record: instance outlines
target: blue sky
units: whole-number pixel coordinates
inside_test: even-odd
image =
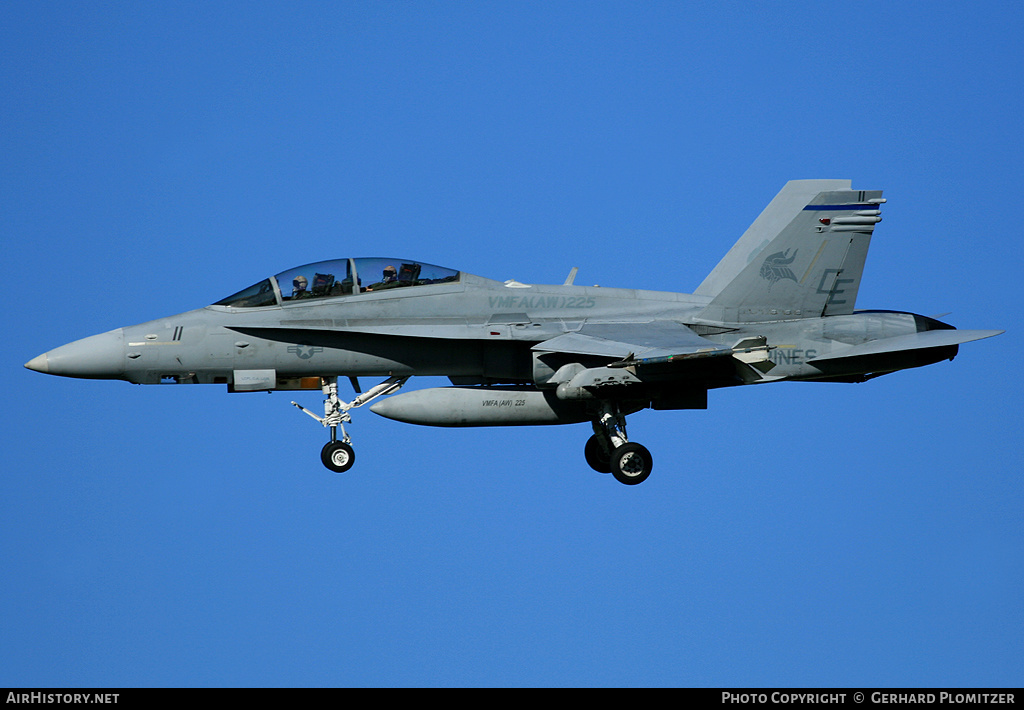
[[[1020,445],[1020,239],[1024,25],[1017,3],[827,3],[489,2],[233,3],[7,2],[0,5],[0,212],[6,297],[0,521],[0,686],[349,686],[353,685],[1020,686],[1024,662],[1024,497]],[[209,304],[273,273],[307,262],[349,256],[400,255],[503,280],[558,284],[578,265],[577,283],[691,292],[788,179],[850,178],[857,189],[884,189],[888,202],[874,239],[857,306],[936,314],[962,328],[1006,328],[1000,337],[962,347],[958,359],[857,385],[780,385],[712,392],[709,411],[638,413],[629,429],[656,457],[652,478],[633,488],[591,472],[581,458],[588,426],[443,431],[400,424],[359,410],[351,428],[360,460],[348,475],[330,475],[318,463],[325,432],[289,405],[290,393],[227,395],[221,387],[148,387],[47,377],[22,368],[25,361],[69,340]]]

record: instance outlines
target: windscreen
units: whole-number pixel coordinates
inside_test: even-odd
[[[213,304],[215,305],[239,307],[252,307],[276,305],[276,296],[270,279],[266,279]]]

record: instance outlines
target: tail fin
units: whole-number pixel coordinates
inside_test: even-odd
[[[719,263],[694,292],[695,295],[714,297],[748,265],[790,222],[807,205],[822,191],[850,190],[851,180],[793,180],[788,182],[751,225]]]
[[[852,313],[874,225],[880,221],[881,191],[857,191],[846,189],[820,189],[823,185],[833,187],[838,182],[848,189],[849,181],[792,181],[779,194],[698,289],[697,294],[714,296],[701,317],[718,321],[739,322],[798,319]],[[767,230],[780,224],[788,216],[791,220],[769,240]],[[803,202],[796,215],[792,217],[795,201]],[[808,199],[807,192],[810,188],[817,192]]]

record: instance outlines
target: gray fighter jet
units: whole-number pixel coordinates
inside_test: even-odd
[[[896,371],[954,358],[960,344],[996,335],[1000,330],[958,330],[933,318],[904,312],[853,310],[871,237],[881,213],[882,191],[855,191],[848,180],[789,181],[692,295],[657,291],[574,286],[575,267],[563,285],[537,285],[489,279],[409,259],[345,258],[299,266],[263,280],[207,307],[71,342],[30,360],[26,368],[67,377],[125,380],[137,384],[223,384],[231,392],[318,389],[325,395],[323,417],[292,402],[331,431],[320,459],[332,471],[346,472],[356,460],[346,428],[352,409],[377,400],[369,409],[382,416],[409,423],[438,426],[503,426],[591,422],[594,432],[583,449],[588,465],[629,485],[643,482],[653,469],[648,449],[627,438],[625,416],[638,410],[706,409],[708,389],[783,381],[861,382]],[[453,386],[418,390],[389,397],[414,376],[448,376]],[[357,395],[348,403],[339,397],[338,379],[348,377]],[[358,377],[387,378],[362,392]]]

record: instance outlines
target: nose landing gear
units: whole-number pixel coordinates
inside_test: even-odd
[[[363,393],[358,394],[356,398],[348,403],[341,401],[338,396],[337,377],[321,377],[322,390],[326,398],[324,402],[324,416],[321,417],[294,401],[290,403],[331,430],[331,440],[321,449],[321,460],[325,467],[337,473],[343,473],[352,467],[355,461],[355,455],[350,436],[345,430],[344,423],[351,423],[350,410],[361,406],[379,397],[394,393],[404,385],[408,377],[394,376]],[[338,430],[340,426],[342,438],[338,440]]]

